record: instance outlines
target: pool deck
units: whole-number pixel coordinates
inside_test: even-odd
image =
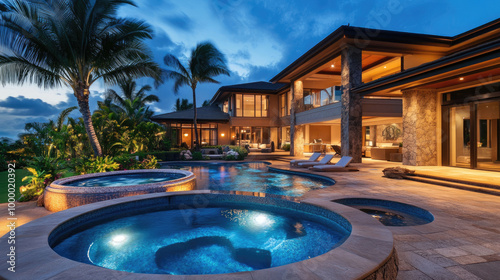
[[[387,167],[401,166],[401,164],[367,159],[361,164],[351,164],[361,170],[357,172],[312,172],[299,168],[290,168],[287,161],[293,158],[284,156],[270,160],[273,167],[313,173],[329,177],[338,182],[333,186],[307,193],[302,199],[319,199],[328,200],[347,197],[360,197],[384,199],[407,203],[427,209],[435,215],[435,221],[425,225],[406,227],[388,227],[393,233],[400,263],[398,279],[498,279],[500,272],[500,197],[486,194],[405,180],[396,180],[383,177],[381,170]],[[468,177],[486,182],[500,182],[500,173],[445,167],[407,167],[411,169],[420,170],[460,178]],[[17,226],[52,213],[43,208],[35,206],[35,202],[16,203]],[[0,215],[5,225],[7,222],[7,211],[3,211]],[[1,226],[0,235],[7,233],[7,226]],[[7,208],[7,204],[2,204],[3,209]]]

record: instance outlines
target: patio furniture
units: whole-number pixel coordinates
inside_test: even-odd
[[[325,165],[327,164],[333,159],[334,155],[335,154],[327,154],[318,162],[306,162],[298,163],[298,167],[305,168],[311,167],[312,166],[321,165]]]
[[[347,167],[350,163],[352,161],[352,157],[348,156],[343,156],[336,164],[332,165],[327,164],[325,165],[315,165],[309,168],[310,170],[314,171],[327,172],[332,171],[336,172],[349,171],[358,171],[358,169],[356,168],[349,168]]]
[[[385,160],[390,160],[390,154],[393,153],[398,153],[399,151],[399,147],[373,147],[371,150],[371,157],[372,159]]]
[[[298,165],[298,163],[311,162],[317,162],[317,161],[321,155],[321,153],[313,153],[309,159],[305,160],[292,160],[290,161],[290,165],[295,166],[293,165]]]
[[[334,150],[336,154],[341,155],[341,147],[338,145],[331,145],[332,149]]]

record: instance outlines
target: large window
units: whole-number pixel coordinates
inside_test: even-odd
[[[304,109],[307,110],[334,103],[339,102],[341,97],[341,91],[340,86],[335,86],[324,89],[305,89],[303,99]]]
[[[280,117],[283,117],[291,114],[291,105],[292,97],[290,93],[291,92],[288,92],[281,95],[280,95],[279,99],[280,113]]]
[[[236,94],[236,117],[268,117],[269,96],[265,95],[260,95],[240,94]]]

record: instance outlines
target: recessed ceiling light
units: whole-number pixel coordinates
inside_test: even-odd
[[[459,80],[462,81],[464,80],[464,77],[460,77]]]
[[[384,69],[388,68],[386,67],[388,66],[384,66]]]
[[[333,64],[332,63],[331,68],[335,68],[335,65]]]

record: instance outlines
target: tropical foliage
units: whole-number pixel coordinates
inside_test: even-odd
[[[193,97],[193,120],[195,136],[195,150],[199,150],[200,146],[197,124],[196,91],[198,84],[203,83],[220,83],[213,78],[222,74],[229,76],[229,70],[226,64],[225,56],[210,42],[201,42],[191,52],[191,54],[188,60],[187,66],[183,65],[178,58],[171,54],[167,54],[164,58],[164,62],[169,68],[163,72],[163,76],[164,80],[174,80],[174,92],[177,93],[182,86],[188,86],[191,88]]]
[[[51,88],[65,85],[72,89],[82,115],[82,123],[95,156],[103,156],[103,151],[93,124],[93,118],[89,107],[90,87],[99,80],[111,85],[132,78],[145,77],[160,78],[161,70],[153,61],[151,53],[143,41],[152,38],[152,29],[143,21],[127,18],[117,18],[117,9],[124,5],[134,5],[132,0],[60,0],[56,1],[42,0],[6,0],[0,7],[0,48],[8,51],[0,53],[0,79],[3,85],[10,83],[20,84],[33,83],[43,88]],[[42,130],[47,131],[44,127],[36,127]]]
[[[193,104],[188,101],[190,100],[186,99],[183,99],[177,98],[174,106],[172,109],[177,112],[186,110],[191,109],[193,108]]]

